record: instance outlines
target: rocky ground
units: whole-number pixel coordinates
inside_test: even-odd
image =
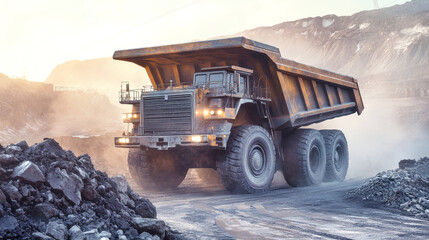
[[[374,177],[369,179],[361,186],[354,190],[349,192],[347,196],[359,198],[365,201],[379,202],[387,206],[403,210],[407,213],[418,217],[429,218],[429,158],[425,157],[417,161],[415,160],[404,160],[400,161],[398,169],[381,172]]]
[[[142,198],[130,188],[124,176],[109,178],[106,173],[95,170],[90,158],[87,154],[76,157],[73,152],[64,150],[52,139],[47,139],[41,143],[29,147],[25,141],[16,144],[12,144],[5,147],[0,146],[0,239],[75,239],[180,239],[181,235],[177,232],[170,229],[162,220],[156,219],[156,208],[148,199]]]

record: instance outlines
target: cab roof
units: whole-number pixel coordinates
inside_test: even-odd
[[[246,73],[251,74],[253,74],[253,70],[237,66],[231,65],[229,66],[222,66],[216,67],[202,68],[201,67],[200,72],[213,71],[219,71],[223,70],[232,72],[237,71]]]

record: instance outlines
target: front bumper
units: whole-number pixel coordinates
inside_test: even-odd
[[[153,149],[164,150],[175,147],[180,146],[208,146],[221,148],[225,148],[229,135],[227,134],[198,134],[196,135],[181,135],[159,136],[131,136],[115,137],[114,142],[116,147],[125,148],[133,148],[144,147]]]

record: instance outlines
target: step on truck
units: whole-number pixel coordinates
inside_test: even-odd
[[[145,189],[155,189],[159,190],[177,187],[184,180],[189,168],[196,168],[199,176],[206,178],[215,172],[227,190],[234,193],[252,193],[268,190],[275,172],[281,170],[288,184],[292,186],[306,186],[328,181],[344,181],[347,172],[349,158],[346,138],[340,130],[316,130],[302,127],[330,119],[356,113],[361,114],[364,107],[356,79],[282,58],[278,48],[242,37],[118,51],[114,52],[114,59],[132,62],[145,68],[152,85],[138,89],[130,89],[128,82],[123,82],[119,96],[120,103],[132,105],[131,112],[123,114],[123,121],[129,125],[123,135],[114,139],[116,147],[129,148],[128,161],[131,176]]]

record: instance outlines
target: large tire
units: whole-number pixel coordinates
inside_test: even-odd
[[[196,168],[195,170],[199,179],[205,183],[208,184],[219,184],[220,182],[218,175],[215,169],[209,168]]]
[[[138,184],[146,190],[162,190],[174,188],[178,186],[183,181],[187,174],[188,168],[180,165],[180,159],[178,159],[178,155],[171,151],[144,151],[140,149],[129,149],[128,162],[129,170],[133,178],[136,182]]]
[[[284,177],[288,184],[294,187],[298,187],[319,184],[323,181],[326,167],[326,153],[324,140],[320,132],[313,129],[297,129],[288,136],[285,136],[285,139],[283,143],[283,150],[284,154],[283,169]]]
[[[275,149],[271,138],[267,130],[259,126],[251,125],[239,126],[233,129],[229,138],[225,155],[221,155],[217,163],[217,170],[220,180],[227,190],[233,193],[252,193],[266,191],[270,186],[275,172],[276,158]]]
[[[330,182],[331,181],[344,181],[347,173],[349,162],[349,158],[348,145],[345,137],[343,133],[339,130],[322,130],[321,133],[323,136],[325,142],[326,152],[326,171],[324,181]]]

